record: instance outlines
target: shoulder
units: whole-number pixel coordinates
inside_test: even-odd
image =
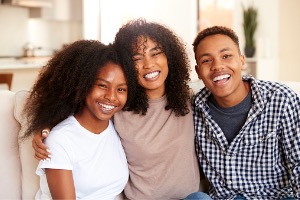
[[[49,136],[46,138],[49,140],[60,140],[63,138],[68,138],[71,134],[74,135],[74,129],[75,130],[77,130],[76,121],[74,117],[72,116],[70,116],[64,120],[51,129]],[[75,131],[76,132],[78,131]]]
[[[256,80],[257,84],[260,89],[260,91],[264,94],[268,96],[271,95],[275,95],[282,96],[282,97],[295,99],[298,96],[296,92],[293,90],[287,85],[283,83],[278,82],[274,82],[261,80]]]
[[[279,98],[297,98],[297,94],[289,87],[285,84],[279,82],[264,80],[255,79],[253,76],[249,75],[244,75],[243,78],[244,81],[248,81],[250,85],[253,96],[255,96],[258,98],[259,96],[265,99],[266,98],[274,97],[275,96]]]

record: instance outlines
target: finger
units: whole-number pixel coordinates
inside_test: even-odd
[[[44,128],[41,132],[42,139],[46,138],[49,134],[50,133],[50,129],[46,128],[45,130]]]
[[[35,139],[33,139],[32,142],[32,146],[35,151],[36,156],[42,159],[49,158],[51,158],[51,154],[50,150],[48,150],[47,146],[42,143],[41,140],[36,140],[38,141],[37,143]]]
[[[42,143],[38,145],[34,140],[32,144],[32,145],[34,149],[36,154],[41,155],[42,155],[42,156],[47,158],[48,157],[50,158],[51,157],[51,153],[49,149],[48,150],[47,146]]]
[[[52,155],[48,155],[46,152],[46,155],[42,149],[42,151],[40,150],[39,149],[36,145],[33,145],[34,151],[35,149],[35,153],[34,157],[38,160],[43,160],[51,157],[48,157]]]
[[[34,157],[36,158],[34,159],[41,160],[47,159],[48,158],[40,154],[36,153]]]
[[[32,141],[34,146],[36,146],[36,150],[37,149],[39,148],[45,150],[43,151],[47,151],[48,147],[43,143],[43,139],[41,135],[39,134],[35,134]]]

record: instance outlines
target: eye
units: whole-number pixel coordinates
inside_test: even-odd
[[[142,58],[141,56],[140,56],[132,56],[132,60],[135,62],[143,59]]]
[[[229,58],[233,55],[227,54],[222,57],[225,59]]]
[[[96,85],[99,87],[102,88],[106,88],[108,87],[104,84],[100,83]]]
[[[164,52],[160,51],[159,51],[154,53],[153,52],[152,56],[156,56]]]
[[[124,93],[122,92],[127,92],[127,88],[119,88],[118,91]]]
[[[211,59],[203,59],[201,62],[201,64],[205,64],[211,62]]]
[[[131,59],[135,62],[142,59],[138,58],[133,58]]]

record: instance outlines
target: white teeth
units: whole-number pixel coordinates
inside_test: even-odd
[[[227,78],[231,77],[230,76],[229,74],[226,74],[218,76],[214,78],[213,77],[213,81],[217,81]]]
[[[150,73],[145,75],[144,77],[150,79],[155,77],[158,76],[159,72],[157,71],[153,72]]]
[[[115,106],[108,105],[100,103],[98,104],[101,105],[105,110],[109,111],[115,108]]]

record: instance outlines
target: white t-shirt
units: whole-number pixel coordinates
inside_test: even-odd
[[[129,175],[126,157],[118,135],[115,130],[112,122],[110,120],[108,128],[99,134],[94,134],[83,128],[72,115],[60,123],[51,130],[51,134],[46,138],[45,143],[51,150],[52,156],[53,156],[50,161],[40,161],[39,165],[36,172],[40,177],[40,189],[36,195],[36,199],[51,199],[51,195],[49,191],[44,168],[61,169],[72,170],[74,183],[76,192],[76,199],[113,199],[122,192],[128,180]]]

